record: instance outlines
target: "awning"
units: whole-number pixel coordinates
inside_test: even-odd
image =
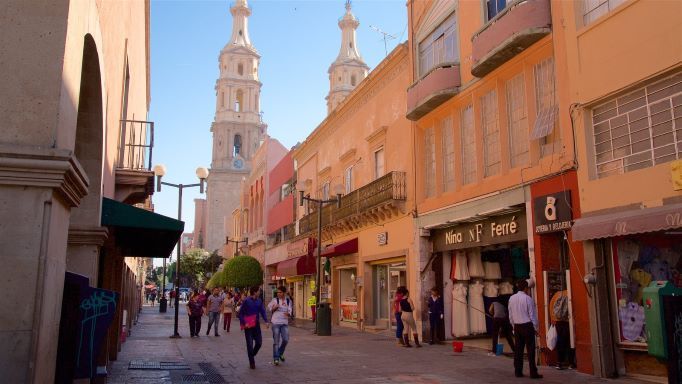
[[[277,270],[276,275],[279,277],[287,277],[303,275],[313,275],[316,271],[315,258],[306,256],[298,257],[282,261],[277,264]]]
[[[102,226],[113,227],[116,245],[120,247],[125,256],[147,257],[154,258],[164,258],[170,255],[184,230],[184,222],[103,197],[102,212]]]
[[[572,228],[572,236],[574,241],[578,241],[602,238],[621,236],[680,228],[682,227],[682,204],[673,204],[657,207],[626,211],[588,217],[584,217],[576,220]]]
[[[341,255],[354,253],[358,252],[358,240],[359,239],[356,238],[329,246],[321,252],[321,256],[327,258]]]

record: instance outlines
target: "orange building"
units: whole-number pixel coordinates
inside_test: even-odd
[[[442,290],[445,301],[444,336],[463,339],[468,344],[492,348],[489,336],[492,329],[484,314],[492,301],[507,301],[517,280],[531,278],[536,282],[532,295],[538,307],[540,341],[550,325],[550,301],[555,292],[567,290],[569,297],[571,345],[577,359],[572,362],[581,372],[592,372],[592,355],[586,286],[582,282],[584,267],[582,245],[571,241],[570,221],[580,216],[576,172],[576,165],[565,60],[556,47],[557,29],[564,21],[554,11],[555,3],[548,0],[520,1],[408,1],[409,37],[412,84],[407,91],[407,116],[415,126],[417,223],[420,237],[420,258],[428,260],[425,284]],[[555,352],[542,353],[545,362],[556,362]]]
[[[422,288],[417,283],[419,266],[426,261],[418,259],[415,246],[413,221],[414,181],[411,176],[412,150],[409,121],[405,119],[405,90],[410,81],[407,44],[401,44],[368,75],[293,152],[298,190],[315,199],[328,201],[319,213],[317,203],[309,202],[297,209],[297,240],[318,236],[318,212],[322,227],[322,262],[325,278],[321,287],[321,300],[331,303],[333,324],[361,329],[390,329],[394,324],[390,303],[398,286],[406,284],[415,298],[420,297]],[[421,302],[415,299],[418,309],[422,308]],[[341,198],[340,208],[334,201]]]
[[[669,382],[680,382],[680,373],[673,363],[666,367],[666,362],[680,361],[679,351],[672,347],[665,350],[666,336],[676,334],[669,309],[680,316],[681,306],[679,299],[662,313],[655,301],[645,296],[643,289],[652,281],[669,285],[671,289],[682,287],[680,279],[682,247],[681,227],[682,201],[682,3],[675,1],[597,1],[553,2],[552,11],[563,26],[556,40],[562,54],[557,60],[565,70],[564,92],[571,106],[577,150],[577,175],[582,216],[573,227],[573,239],[584,243],[585,263],[582,267],[590,282],[589,316],[592,333],[591,344],[595,374],[603,376],[628,375],[668,376]]]

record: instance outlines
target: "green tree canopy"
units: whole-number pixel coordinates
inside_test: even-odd
[[[263,282],[263,271],[259,262],[254,258],[250,256],[237,256],[227,261],[222,272],[225,280],[223,285],[240,288],[244,288],[252,286],[260,286]]]

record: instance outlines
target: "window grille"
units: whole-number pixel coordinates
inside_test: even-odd
[[[534,66],[535,92],[537,115],[532,134],[530,139],[539,139],[544,138],[551,134],[554,129],[558,112],[558,108],[556,104],[555,75],[554,77],[554,63],[553,58],[547,58]]]
[[[625,2],[627,0],[583,0],[583,25],[589,25],[597,19],[606,14]]]
[[[512,168],[529,164],[529,138],[528,123],[523,74],[520,74],[507,81],[506,86],[508,126],[510,141],[510,160]]]
[[[476,138],[473,117],[473,108],[470,104],[461,111],[461,131],[462,153],[462,184],[465,185],[475,182],[477,178],[477,173],[476,169],[477,163]]]
[[[432,33],[419,43],[419,76],[422,77],[434,68],[444,63],[451,63],[458,62],[457,34],[455,13],[453,13],[435,29]]]
[[[624,95],[613,98],[594,107],[591,112],[596,177],[601,178],[649,167],[682,158],[682,72],[678,72],[673,75],[638,88]]]
[[[436,173],[435,135],[435,131],[434,127],[430,127],[425,130],[424,136],[425,170],[425,189],[426,197],[431,197],[435,196],[436,190],[436,185],[435,181]]]
[[[454,168],[455,170],[454,145],[454,130],[452,117],[448,117],[442,121],[442,141],[443,165],[443,191],[452,191],[455,187],[455,175]]]
[[[492,90],[480,98],[481,106],[481,122],[483,135],[484,153],[484,176],[488,177],[499,173],[501,164],[500,143],[500,135],[499,131],[497,101],[496,91]]]

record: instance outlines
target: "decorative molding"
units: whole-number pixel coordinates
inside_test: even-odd
[[[89,180],[85,172],[71,150],[50,148],[32,147],[20,147],[5,145],[0,145],[0,185],[30,186],[35,187],[53,188],[65,201],[71,207],[79,206],[82,198],[88,194]]]
[[[388,126],[384,125],[374,131],[364,139],[371,145],[372,143],[384,138],[386,134],[388,127]]]
[[[108,229],[105,227],[90,227],[92,226],[84,227],[70,226],[68,236],[68,244],[73,245],[92,245],[103,246],[108,236]]]
[[[342,154],[339,158],[340,162],[344,163],[345,162],[353,158],[354,158],[355,154],[356,154],[356,150],[355,148],[351,148]]]
[[[331,166],[327,166],[322,169],[323,170],[318,171],[318,176],[319,178],[323,178],[329,174],[331,170]]]

